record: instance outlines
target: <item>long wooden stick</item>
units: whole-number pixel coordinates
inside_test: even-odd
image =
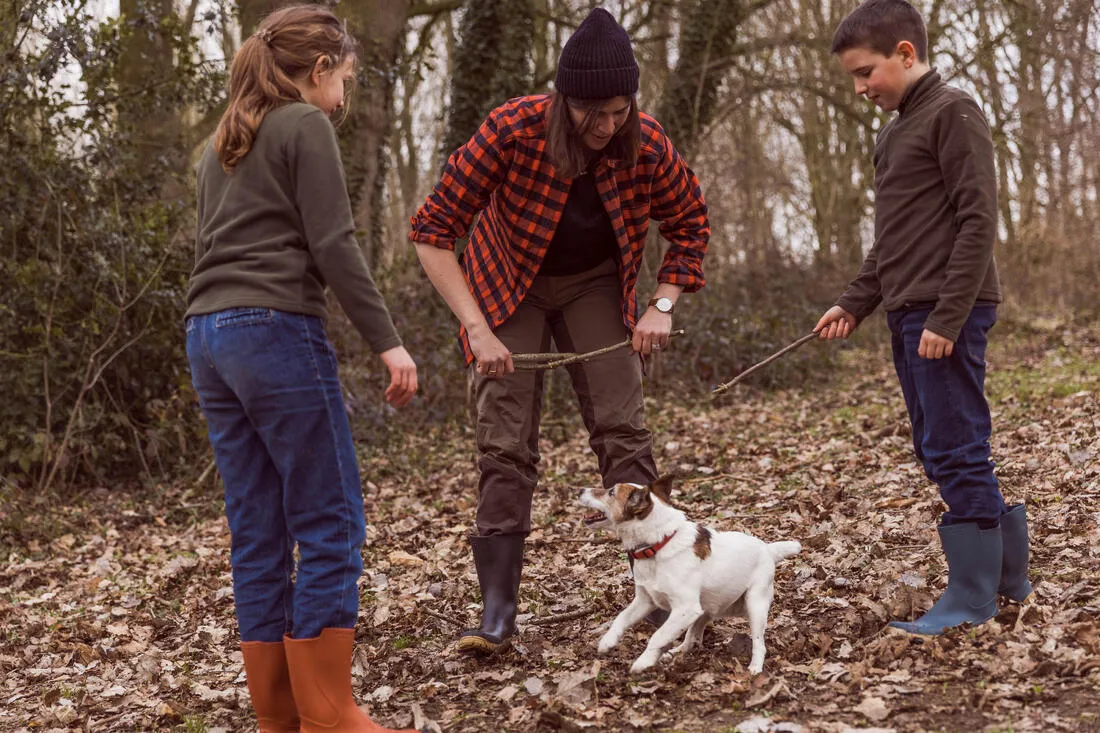
[[[753,372],[757,370],[819,336],[817,332],[812,332],[804,336],[758,363],[743,371],[731,380],[720,385],[711,392],[712,399],[725,392],[738,382]]]
[[[513,365],[516,370],[548,370],[574,363],[587,361],[593,358],[631,345],[633,338],[629,337],[622,342],[582,354],[569,352],[561,353],[512,354]],[[670,337],[680,336],[686,332],[682,329],[671,331]]]

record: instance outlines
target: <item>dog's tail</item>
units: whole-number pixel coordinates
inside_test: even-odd
[[[800,553],[802,548],[800,543],[796,541],[781,541],[767,544],[767,548],[776,562],[780,561]]]

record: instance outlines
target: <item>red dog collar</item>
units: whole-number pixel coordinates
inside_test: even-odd
[[[628,551],[629,557],[633,559],[648,559],[654,557],[660,549],[664,547],[672,538],[676,534],[676,530],[674,532],[665,537],[659,542],[652,545]]]

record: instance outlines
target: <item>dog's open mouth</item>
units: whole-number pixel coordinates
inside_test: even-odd
[[[587,525],[591,525],[605,520],[607,518],[603,512],[595,512],[590,514],[589,514],[584,517],[584,523]]]

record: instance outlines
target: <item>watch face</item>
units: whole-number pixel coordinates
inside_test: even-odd
[[[660,312],[667,313],[671,311],[673,306],[671,300],[663,297],[658,299],[655,305]]]

